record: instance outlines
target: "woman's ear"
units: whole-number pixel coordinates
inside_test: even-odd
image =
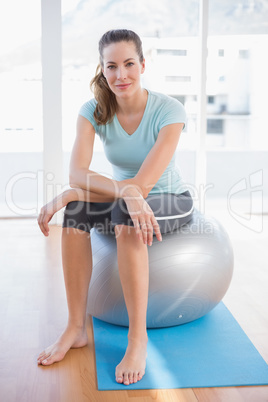
[[[145,70],[145,60],[144,58],[142,64],[141,62],[142,69],[141,70],[141,74],[143,74]]]

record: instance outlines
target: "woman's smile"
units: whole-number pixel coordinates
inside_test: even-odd
[[[128,88],[131,84],[130,83],[128,84],[117,84],[116,87],[118,89],[124,90]]]

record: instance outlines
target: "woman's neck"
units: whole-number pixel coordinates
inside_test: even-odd
[[[126,99],[118,98],[117,96],[117,105],[118,103],[117,113],[124,115],[135,114],[139,114],[137,113],[143,112],[146,106],[148,95],[148,93],[145,89],[141,88],[131,97]]]

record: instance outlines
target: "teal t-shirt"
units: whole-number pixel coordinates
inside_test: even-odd
[[[102,141],[106,157],[112,165],[114,179],[119,181],[134,177],[137,173],[146,157],[155,143],[160,130],[164,126],[174,123],[186,123],[186,115],[183,105],[177,100],[169,96],[148,90],[148,97],[146,106],[143,117],[137,129],[131,136],[123,129],[115,115],[112,122],[108,124],[98,126],[94,119],[93,114],[97,103],[94,98],[83,104],[79,112],[79,114],[89,120]],[[149,194],[162,193],[174,193],[179,194],[189,189],[183,181],[180,170],[176,163],[176,156],[174,154],[168,166]]]

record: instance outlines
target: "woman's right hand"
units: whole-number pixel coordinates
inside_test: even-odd
[[[39,215],[37,219],[40,229],[45,236],[49,236],[49,228],[48,224],[52,218],[54,214],[64,207],[69,202],[68,197],[70,191],[68,190],[67,190],[57,196],[50,202],[44,205],[41,209]]]

